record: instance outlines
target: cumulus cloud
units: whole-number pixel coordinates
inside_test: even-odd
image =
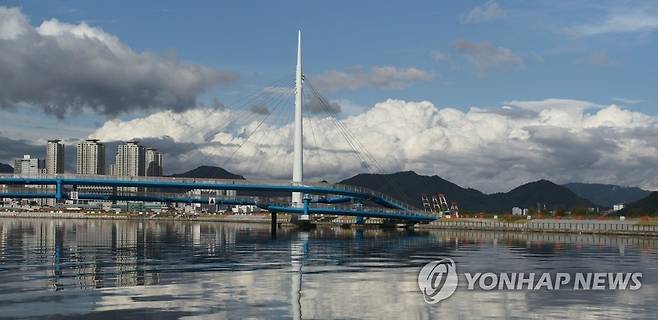
[[[368,70],[361,67],[355,67],[344,70],[332,70],[315,76],[312,80],[313,84],[323,91],[332,91],[344,89],[350,90],[354,90],[366,88],[373,88],[391,90],[396,90],[405,88],[415,82],[429,81],[434,79],[434,75],[426,71],[416,68],[400,68],[392,66],[375,66]]]
[[[486,42],[480,43],[471,42],[466,40],[459,40],[455,42],[454,46],[459,52],[463,54],[474,68],[479,77],[486,77],[492,69],[501,69],[518,68],[524,66],[525,63],[523,58],[517,55],[507,48],[501,47],[496,47]]]
[[[115,119],[105,122],[102,127],[95,131],[91,136],[110,141],[119,140],[129,140],[133,138],[160,137],[169,137],[178,142],[209,142],[215,137],[207,135],[213,132],[219,127],[224,126],[236,117],[231,109],[196,108],[182,112],[165,111],[153,113],[145,117],[126,121]],[[236,131],[238,127],[231,127],[226,130]]]
[[[480,6],[475,7],[464,16],[462,17],[461,22],[465,24],[474,23],[480,23],[494,20],[506,16],[506,12],[500,7],[496,1],[490,0]]]
[[[176,59],[145,52],[137,53],[113,35],[85,23],[71,24],[52,19],[43,22],[34,28],[17,8],[0,7],[0,78],[5,80],[0,88],[0,107],[9,108],[27,104],[42,107],[45,111],[61,117],[73,112],[88,110],[111,116],[137,109],[162,109],[181,110],[195,106],[197,96],[213,86],[230,82],[237,77],[231,73],[223,72],[199,65],[182,63]]]
[[[548,99],[537,101],[509,101],[500,107],[484,109],[475,108],[465,111],[452,108],[439,108],[427,101],[414,102],[398,100],[388,100],[378,103],[368,110],[342,119],[342,123],[376,159],[378,164],[387,171],[414,170],[423,174],[436,174],[461,184],[490,192],[503,191],[529,181],[544,178],[561,183],[580,181],[634,185],[652,189],[658,188],[658,118],[612,105],[605,106],[585,101],[562,99]],[[217,125],[234,117],[231,110],[200,109],[180,113],[160,112],[144,118],[128,121],[110,120],[92,136],[107,140],[126,140],[132,138],[168,139],[168,143],[194,147],[182,153],[166,155],[171,163],[185,165],[185,170],[195,164],[225,164],[227,168],[249,177],[290,178],[292,160],[291,123],[275,125],[266,124],[248,139],[246,134],[255,128],[257,121],[227,127],[217,132]],[[309,178],[337,180],[364,171],[362,158],[355,153],[331,118],[324,116],[305,118],[305,176]]]
[[[583,24],[568,28],[565,31],[569,34],[576,36],[594,36],[603,34],[616,33],[652,32],[658,29],[658,6],[654,5],[650,6],[636,6],[632,8],[615,9],[611,10],[605,18],[593,23]]]

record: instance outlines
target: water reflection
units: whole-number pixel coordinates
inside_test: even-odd
[[[657,311],[656,268],[658,239],[566,234],[521,234],[449,230],[443,231],[418,231],[324,228],[301,233],[282,227],[273,241],[268,225],[135,221],[0,219],[0,317],[14,318],[56,315],[63,318],[112,317],[145,318],[234,318],[238,317],[303,318],[514,318],[554,317],[571,318],[604,318],[620,316],[628,318],[653,318]],[[558,271],[563,272],[644,272],[642,289],[638,291],[602,292],[490,292],[458,290],[454,296],[438,305],[426,305],[416,287],[417,272],[427,261],[449,256],[458,263],[458,272]]]

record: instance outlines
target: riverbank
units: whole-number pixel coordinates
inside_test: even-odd
[[[417,229],[447,229],[470,230],[500,231],[513,232],[567,233],[586,234],[620,235],[639,236],[658,236],[658,226],[655,225],[643,224],[640,219],[614,220],[539,219],[531,220],[523,220],[516,222],[509,222],[499,221],[495,219],[456,219],[450,220],[447,219],[434,221],[428,224],[419,224],[414,227]]]
[[[465,230],[498,231],[524,233],[557,233],[590,234],[658,237],[658,225],[644,223],[640,219],[612,220],[543,219],[521,220],[514,222],[507,222],[494,219],[477,219],[462,218],[458,219],[442,219],[426,224],[416,224],[413,229],[422,230],[442,229]],[[67,212],[23,212],[12,211],[8,212],[0,212],[0,218],[28,218],[51,219],[86,219],[119,220],[178,221],[226,222],[269,224],[271,220],[269,214],[247,215],[182,215],[145,213],[141,214],[134,213],[126,214]],[[335,221],[316,221],[319,225],[356,227],[356,219],[352,218]],[[289,224],[291,216],[286,214],[279,214],[277,218],[279,224]],[[365,220],[365,226],[376,227],[382,225],[377,221]]]

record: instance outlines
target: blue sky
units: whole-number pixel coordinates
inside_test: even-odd
[[[518,0],[442,1],[0,1],[0,120],[0,163],[29,152],[41,157],[45,139],[59,137],[69,145],[89,136],[109,142],[140,138],[165,151],[165,173],[180,172],[201,164],[227,165],[228,169],[249,177],[288,178],[291,154],[272,151],[271,146],[289,147],[290,108],[273,118],[280,119],[259,142],[243,135],[254,123],[218,130],[238,116],[233,104],[253,92],[272,93],[262,88],[293,82],[297,30],[302,29],[305,76],[342,111],[338,115],[382,164],[385,171],[414,170],[423,174],[437,174],[460,184],[488,191],[503,191],[522,183],[544,178],[559,182],[591,182],[612,183],[658,189],[658,94],[655,83],[658,76],[658,1],[522,1]],[[306,154],[310,177],[339,179],[364,171],[359,161],[340,157],[346,146],[335,139],[305,142],[323,150],[316,155]],[[248,106],[251,120],[274,105]],[[308,125],[329,126],[322,114],[314,114]],[[261,160],[257,166],[245,164],[257,153]],[[324,135],[338,134],[333,128],[321,127]],[[234,153],[233,145],[253,144]],[[315,161],[327,161],[321,171]],[[207,108],[220,103],[230,108]],[[235,159],[225,159],[225,154],[235,154]]]
[[[511,100],[533,100],[555,97],[585,100],[606,104],[617,98],[641,101],[628,107],[650,114],[656,114],[655,104],[658,97],[654,84],[658,71],[654,61],[658,51],[655,28],[623,32],[612,31],[588,36],[571,36],[567,29],[587,25],[600,25],[615,14],[630,14],[645,7],[656,9],[655,2],[599,1],[572,1],[568,3],[551,1],[495,1],[501,13],[490,20],[466,22],[466,16],[476,7],[486,8],[487,1],[416,1],[394,2],[370,1],[195,1],[194,5],[179,1],[4,1],[9,5],[21,7],[34,25],[51,18],[70,23],[85,21],[117,36],[134,50],[164,53],[174,50],[180,59],[240,73],[242,80],[232,88],[268,82],[289,72],[294,66],[295,30],[303,29],[305,72],[312,75],[335,69],[377,66],[415,67],[433,73],[435,80],[418,83],[403,90],[344,90],[328,94],[333,98],[344,98],[361,105],[369,105],[390,97],[412,100],[429,100],[438,105],[465,108],[472,106],[496,106]],[[484,76],[478,76],[463,54],[454,45],[460,40],[506,48],[523,60],[522,65],[495,67]],[[432,59],[432,51],[440,51],[446,58],[437,62]]]

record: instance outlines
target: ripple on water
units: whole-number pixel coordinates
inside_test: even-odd
[[[62,318],[192,318],[196,317],[219,318],[289,318],[300,314],[305,318],[546,318],[606,318],[610,317],[651,318],[658,313],[657,265],[658,240],[645,238],[568,235],[523,234],[446,230],[409,232],[398,230],[321,228],[308,232],[280,228],[276,239],[271,239],[268,225],[177,222],[156,222],[75,220],[0,219],[0,318],[43,317],[54,314]],[[458,272],[610,272],[641,271],[645,273],[642,290],[637,292],[489,292],[458,290],[455,295],[438,306],[425,304],[416,286],[417,271],[428,261],[451,257],[458,265]]]

